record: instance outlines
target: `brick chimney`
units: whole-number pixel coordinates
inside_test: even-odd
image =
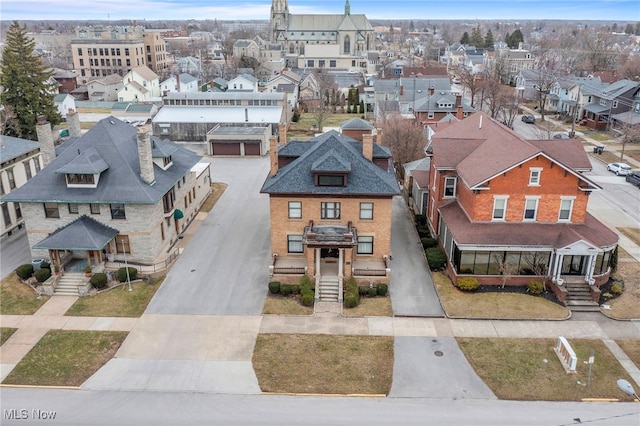
[[[176,91],[179,92],[180,92],[180,75],[179,73],[175,73],[177,74],[175,75],[177,83],[176,82],[177,87]]]
[[[287,143],[287,128],[286,124],[285,124],[280,123],[278,128],[279,136],[278,145],[283,145]]]
[[[271,136],[269,140],[270,144],[269,145],[270,167],[270,176],[275,176],[278,171],[278,141],[275,136]]]
[[[72,137],[81,137],[81,128],[80,124],[79,115],[74,109],[69,109],[67,113],[67,118],[66,118],[69,131],[69,135]]]
[[[401,82],[399,89],[399,95],[402,96],[404,91],[403,90],[403,86]]]
[[[43,161],[43,166],[48,165],[56,157],[53,134],[50,123],[45,119],[47,118],[43,115],[37,117],[36,130],[38,140]]]
[[[429,93],[432,97],[433,96],[435,91],[435,87],[434,86],[430,86],[429,89]]]
[[[372,161],[373,157],[373,142],[375,134],[375,130],[372,130],[372,132],[368,134],[363,134],[362,137],[362,142],[363,156],[370,161]]]
[[[464,118],[463,109],[463,108],[460,104],[459,106],[458,104],[456,113],[456,117],[458,120],[462,120]]]
[[[145,183],[152,185],[155,183],[155,179],[152,155],[152,142],[148,130],[141,128],[137,135],[137,142],[140,170],[140,176]]]
[[[456,97],[455,106],[457,107],[461,106],[462,102],[462,95],[458,93],[456,93]]]

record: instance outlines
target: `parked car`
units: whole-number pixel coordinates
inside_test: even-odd
[[[534,124],[535,122],[535,117],[532,115],[523,115],[522,117],[522,121],[529,124]]]
[[[452,83],[456,84],[460,84],[461,82],[461,81],[460,77],[455,77],[452,79]]]
[[[613,172],[617,175],[629,175],[632,171],[631,167],[625,163],[621,163],[617,162],[618,163],[612,163],[608,164],[607,169],[609,171]]]
[[[553,136],[553,139],[570,139],[568,134],[564,133],[558,133]]]
[[[626,175],[625,180],[640,188],[640,172],[633,172],[631,173]]]

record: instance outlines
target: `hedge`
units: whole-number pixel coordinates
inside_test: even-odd
[[[276,294],[280,293],[281,287],[281,283],[276,281],[271,281],[273,282],[269,282],[268,286],[270,294]]]
[[[422,239],[421,237],[421,242],[424,249],[426,249],[436,247],[438,246],[437,240],[433,238],[427,237],[423,237]]]
[[[312,290],[313,286],[312,287],[312,282],[309,276],[308,275],[304,275],[300,278],[299,285],[300,291],[302,291],[305,289]]]
[[[33,275],[34,269],[33,265],[29,263],[30,264],[24,264],[17,267],[15,271],[18,276],[23,280],[27,280],[29,278]]]
[[[301,303],[305,306],[313,306],[314,302],[314,294],[312,290],[311,290],[306,289],[302,291],[301,296]]]
[[[376,288],[377,292],[377,295],[382,296],[386,296],[388,291],[388,287],[386,284],[380,283],[381,284],[377,284]]]
[[[39,283],[43,283],[44,282],[51,276],[51,270],[47,268],[40,268],[34,272],[34,275],[36,279]]]
[[[89,281],[92,286],[97,289],[102,289],[106,287],[108,282],[107,275],[104,273],[95,273],[93,275]]]
[[[445,266],[446,262],[446,256],[444,252],[438,247],[434,247],[426,249],[426,255],[429,266],[431,270],[437,270],[441,269]]]
[[[127,271],[125,267],[123,267],[118,269],[117,273],[117,277],[120,283],[121,282],[126,282],[127,280]],[[128,267],[129,273],[129,279],[134,281],[137,277],[137,269],[133,267]]]

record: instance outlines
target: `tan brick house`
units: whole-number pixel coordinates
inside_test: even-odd
[[[609,279],[611,255],[618,242],[618,236],[587,212],[588,194],[601,188],[582,173],[591,170],[590,162],[579,140],[527,140],[481,112],[437,132],[428,153],[431,157],[428,223],[448,256],[447,268],[454,282],[461,276],[476,276],[483,284],[501,284],[504,275],[509,275],[507,284],[524,285],[535,279],[544,279],[563,297],[567,296],[565,287],[566,283],[576,283],[589,288],[594,296],[598,293],[597,288]]]
[[[388,261],[391,250],[392,197],[400,192],[393,173],[390,150],[373,142],[374,136],[370,134],[361,142],[331,130],[309,141],[293,141],[277,147],[275,138],[270,139],[271,170],[260,192],[270,195],[271,239],[273,261],[269,271],[274,279],[284,282],[296,282],[302,274],[307,274],[316,282],[316,298],[341,300],[343,279],[353,276],[361,282],[388,282],[389,276]]]

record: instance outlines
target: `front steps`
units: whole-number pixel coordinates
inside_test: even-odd
[[[339,302],[339,294],[340,290],[339,279],[337,276],[322,276],[320,279],[317,290],[318,294],[318,301]]]
[[[569,309],[574,312],[600,312],[599,304],[592,299],[589,285],[583,281],[577,282],[565,282],[564,285],[566,288],[568,293],[566,301],[566,304]]]
[[[54,295],[79,296],[79,287],[86,285],[86,278],[84,273],[64,273],[59,279],[54,291]]]

